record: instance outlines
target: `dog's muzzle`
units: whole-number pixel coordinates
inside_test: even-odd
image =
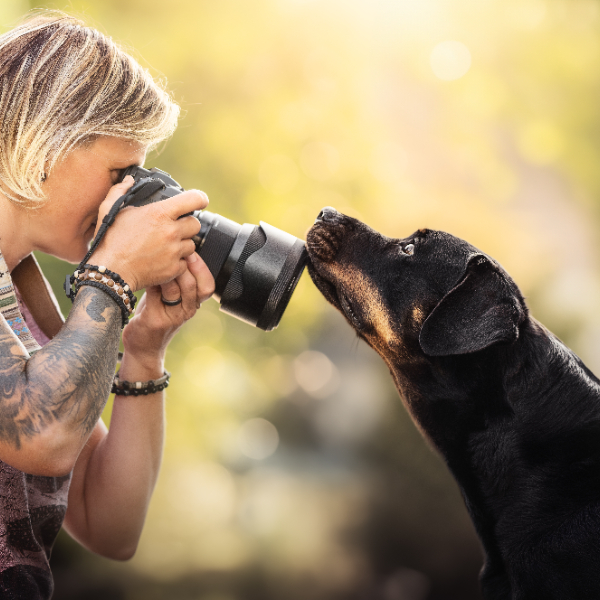
[[[345,233],[345,216],[331,207],[325,207],[320,212],[313,226],[310,230],[307,236],[307,246],[311,259],[315,258],[322,262],[329,262],[333,261],[338,251]]]

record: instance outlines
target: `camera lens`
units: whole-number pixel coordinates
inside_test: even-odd
[[[193,214],[201,222],[201,232],[195,239],[198,254],[205,261],[215,280],[215,298],[221,302],[221,310],[268,332],[277,327],[307,262],[307,254],[304,241],[261,221],[259,226],[248,224],[240,225],[222,216],[206,211],[198,211]]]
[[[215,280],[215,292],[213,297],[221,303],[221,310],[268,332],[277,327],[286,308],[308,260],[308,255],[303,241],[296,237],[261,221],[259,226],[248,224],[241,225],[220,215],[206,211],[197,211],[192,214],[201,222],[201,231],[194,239],[199,256],[205,261]],[[167,199],[184,191],[182,187],[165,172],[155,168],[148,170],[135,165],[126,169],[121,178],[132,174],[137,184],[145,180],[148,185],[139,189],[128,205],[139,206]]]

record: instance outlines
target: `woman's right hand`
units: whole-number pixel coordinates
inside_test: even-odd
[[[120,275],[123,280],[129,284],[133,291],[170,281],[186,272],[187,264],[185,258],[195,252],[195,245],[191,238],[200,232],[200,222],[192,216],[178,218],[182,215],[205,208],[208,204],[208,198],[205,193],[197,190],[189,190],[168,199],[140,207],[130,207],[122,210],[107,231],[102,241],[90,260],[95,264],[104,266]],[[118,198],[127,192],[134,182],[133,177],[127,176],[124,181],[112,187],[100,207],[96,233],[103,219]]]

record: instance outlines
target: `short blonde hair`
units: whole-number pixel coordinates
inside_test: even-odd
[[[18,26],[0,37],[0,184],[2,193],[14,202],[30,207],[40,206],[44,200],[43,181],[56,163],[73,149],[100,136],[111,136],[134,140],[152,148],[172,134],[177,124],[180,109],[165,90],[162,82],[156,82],[148,72],[110,38],[65,13],[54,11],[39,11],[29,16]]]

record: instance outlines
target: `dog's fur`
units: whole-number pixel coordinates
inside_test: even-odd
[[[439,231],[421,230],[404,239],[386,238],[359,221],[327,207],[307,235],[311,277],[326,299],[343,313],[350,325],[387,363],[403,401],[422,432],[441,453],[457,481],[484,548],[485,563],[480,575],[485,600],[600,600],[600,381],[586,368],[582,361],[548,330],[530,316],[520,290],[498,263],[466,242]]]

